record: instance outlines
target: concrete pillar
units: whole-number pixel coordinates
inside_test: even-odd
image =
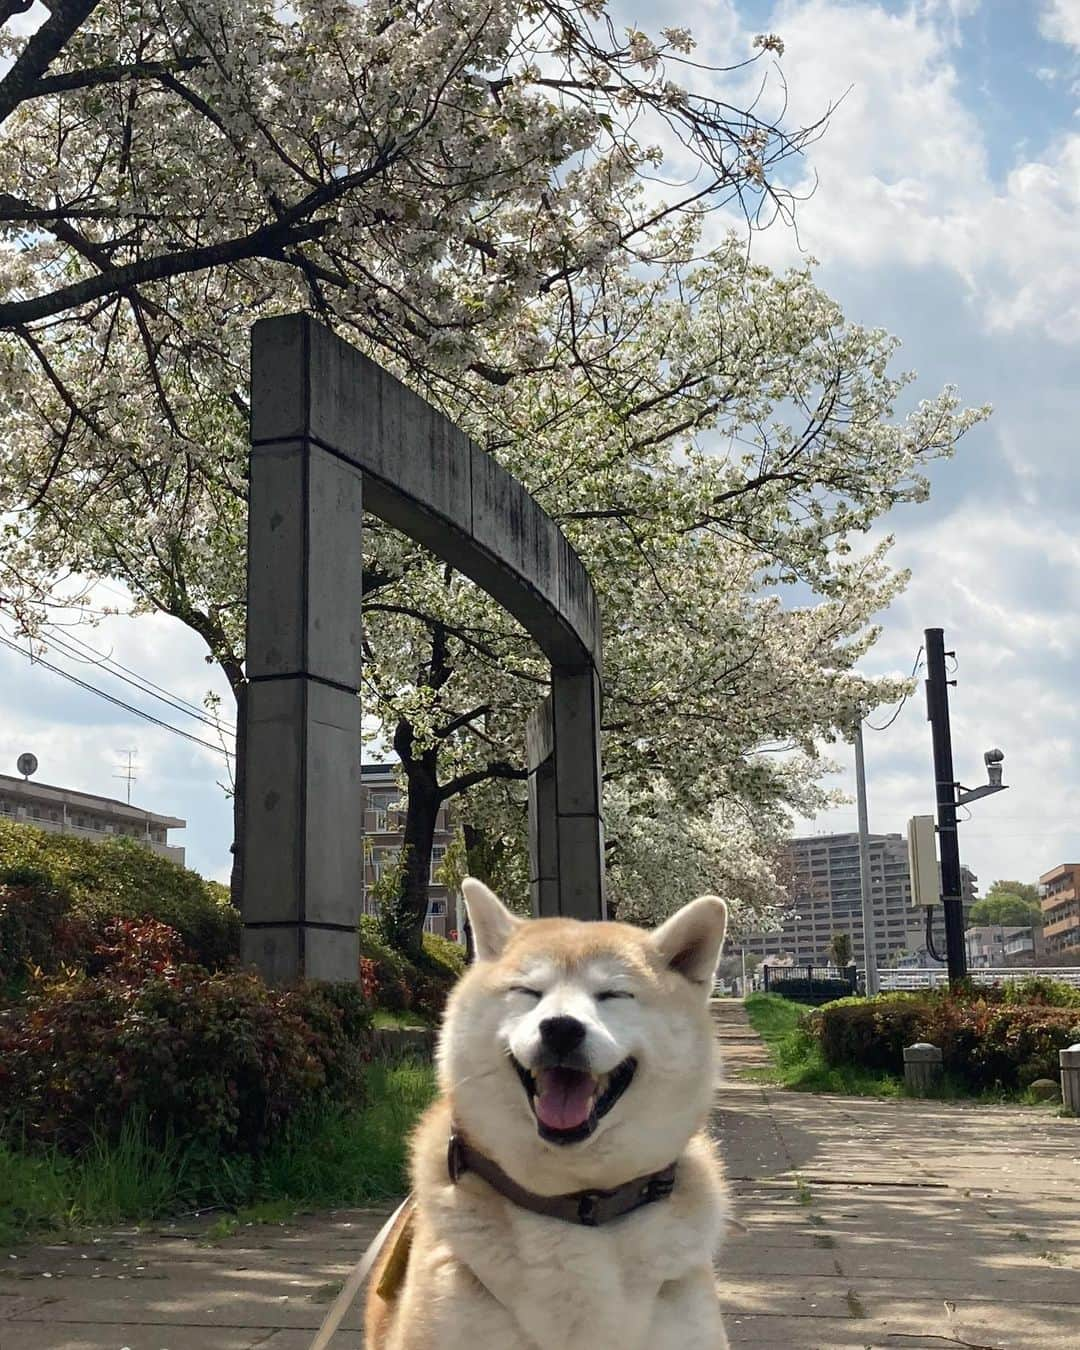
[[[585,920],[606,919],[600,754],[600,685],[596,670],[591,666],[578,669],[553,668],[551,701],[559,908],[559,914]]]
[[[603,839],[599,745],[600,685],[594,668],[572,669],[556,667],[552,669],[552,694],[531,713],[526,730],[529,800],[530,884],[534,915],[541,917],[560,915],[588,920],[605,919]]]
[[[903,1052],[905,1081],[906,1088],[915,1095],[928,1095],[941,1080],[943,1052],[940,1048],[927,1043],[917,1043],[905,1048]]]
[[[1080,1042],[1058,1052],[1061,1072],[1061,1091],[1063,1106],[1074,1115],[1080,1115]]]
[[[247,663],[248,673],[243,955],[273,981],[357,979],[358,962],[357,920],[362,891],[361,710],[358,694],[361,667],[362,475],[357,467],[328,452],[306,434],[305,382],[294,375],[302,354],[257,327],[253,344],[248,566]]]

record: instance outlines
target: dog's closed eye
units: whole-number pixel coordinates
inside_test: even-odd
[[[595,997],[597,1001],[605,1001],[615,999],[632,999],[635,997],[633,993],[623,990],[604,990],[598,992]]]
[[[515,994],[523,994],[534,998],[538,1000],[542,997],[542,992],[531,987],[515,985],[510,987],[508,992]]]

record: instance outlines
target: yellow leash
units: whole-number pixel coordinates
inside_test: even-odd
[[[410,1194],[389,1218],[372,1241],[363,1256],[350,1273],[341,1291],[328,1311],[311,1346],[311,1350],[325,1350],[371,1272],[401,1214],[411,1202]]]

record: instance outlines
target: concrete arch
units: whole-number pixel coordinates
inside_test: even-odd
[[[604,915],[600,761],[601,633],[596,594],[580,560],[556,525],[511,475],[415,393],[307,315],[290,315],[256,322],[252,336],[245,785],[243,819],[244,954],[271,978],[357,978],[356,904],[363,876],[360,784],[362,511],[376,515],[431,549],[494,596],[535,639],[552,664],[552,693],[528,724],[530,858],[534,911],[595,919]]]

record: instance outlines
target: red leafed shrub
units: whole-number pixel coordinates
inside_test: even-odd
[[[414,963],[386,941],[374,916],[362,916],[359,922],[360,959],[359,976],[365,997],[372,1007],[392,1011],[413,1011],[432,1021],[440,1017],[450,991],[464,967],[464,953],[458,945],[431,934],[423,934],[423,963]]]
[[[224,889],[127,838],[96,842],[69,835],[56,835],[22,824],[0,820],[0,984],[20,980],[32,966],[52,973],[64,966],[82,967],[106,926],[117,919],[154,919],[176,930],[200,963],[215,970],[235,964],[240,948],[241,918]]]
[[[155,1135],[197,1141],[224,1151],[253,1151],[292,1117],[326,1100],[353,1100],[360,1091],[362,1065],[369,1056],[369,1013],[357,987],[313,985],[287,990],[272,990],[254,973],[208,971],[173,961],[180,947],[176,934],[160,925],[113,926],[114,945],[99,948],[103,966],[98,974],[77,974],[35,983],[24,1002],[0,1011],[0,1132],[77,1152],[99,1131],[114,1138],[130,1111],[142,1112]]]
[[[115,919],[102,925],[100,932],[91,937],[85,957],[85,970],[91,975],[108,973],[114,979],[137,983],[153,975],[165,975],[179,966],[195,964],[193,955],[184,945],[175,929],[154,919]]]

